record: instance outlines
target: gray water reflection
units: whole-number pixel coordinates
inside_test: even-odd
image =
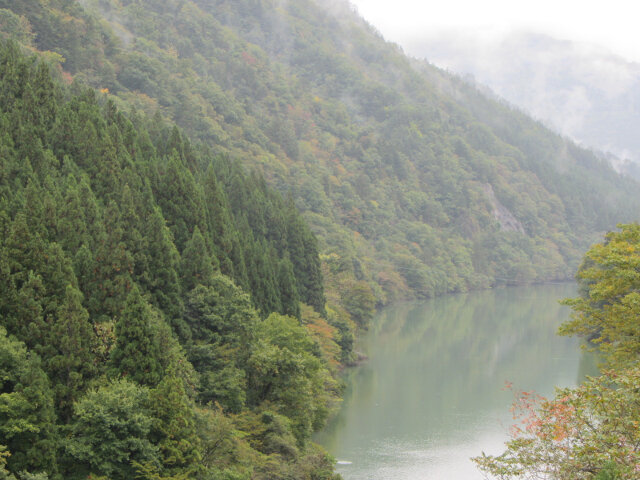
[[[557,327],[569,316],[569,309],[558,304],[559,299],[575,295],[575,285],[562,284],[496,290],[444,297],[425,302],[394,305],[378,315],[363,343],[370,361],[348,373],[348,386],[340,413],[317,439],[342,463],[337,468],[346,480],[379,480],[478,479],[482,478],[468,458],[481,452],[500,453],[512,421],[509,410],[514,395],[503,387],[508,380],[518,389],[533,390],[545,395],[553,394],[554,385],[571,386],[578,382],[581,353],[576,340],[556,336]]]

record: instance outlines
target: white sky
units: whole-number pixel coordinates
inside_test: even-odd
[[[351,0],[363,17],[383,34],[386,39],[400,44],[417,38],[458,31],[487,40],[491,40],[513,31],[524,30],[548,34],[558,39],[585,42],[602,46],[628,60],[640,62],[640,4],[633,0],[529,0],[525,2],[518,0]]]

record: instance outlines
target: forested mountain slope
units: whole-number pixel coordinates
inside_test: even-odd
[[[336,320],[328,325],[316,240],[294,206],[268,187],[258,174],[248,174],[235,163],[192,144],[174,127],[166,126],[161,119],[120,113],[112,102],[89,87],[61,85],[38,56],[26,57],[14,42],[0,45],[0,478],[75,479],[221,479],[333,478],[331,460],[309,440],[312,432],[320,428],[339,392],[334,375],[338,362],[350,356],[349,326]]]
[[[122,106],[169,117],[189,134],[210,146],[213,152],[229,154],[260,170],[270,184],[292,195],[319,238],[330,295],[347,305],[352,297],[375,294],[380,300],[411,296],[423,296],[500,284],[570,278],[582,250],[601,232],[618,222],[636,219],[640,196],[636,183],[617,176],[602,160],[496,101],[488,99],[449,75],[430,66],[412,64],[396,46],[387,43],[355,14],[345,1],[203,0],[87,0],[80,2],[30,0],[18,2],[0,0],[3,30],[42,51],[56,52],[66,59],[60,63],[63,73],[109,92]]]

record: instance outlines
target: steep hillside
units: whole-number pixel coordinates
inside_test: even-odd
[[[247,175],[237,164],[194,145],[159,119],[123,115],[112,102],[88,87],[59,85],[42,58],[25,56],[14,42],[0,45],[0,478],[75,479],[224,479],[333,478],[331,461],[309,438],[321,426],[337,396],[336,366],[350,355],[349,325],[325,319],[323,285],[315,238],[294,207],[266,185],[258,174]]]
[[[430,66],[413,65],[396,46],[387,43],[360,19],[344,1],[200,0],[135,1],[87,0],[79,3],[33,0],[18,3],[0,0],[11,29],[39,50],[57,52],[66,59],[61,65],[62,71],[111,93],[124,107],[165,115],[216,152],[233,156],[260,170],[272,186],[292,195],[319,238],[330,299],[343,304],[356,319],[369,315],[359,307],[373,294],[381,301],[410,296],[424,296],[501,284],[571,278],[582,250],[602,231],[637,217],[640,194],[635,183],[621,178],[595,156]]]

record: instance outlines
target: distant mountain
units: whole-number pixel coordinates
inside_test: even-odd
[[[366,318],[368,310],[360,308],[373,296],[379,302],[508,284],[571,278],[584,249],[605,230],[638,217],[640,194],[637,184],[619,177],[605,162],[528,117],[433,66],[413,62],[395,45],[388,43],[343,0],[163,0],[85,0],[79,3],[59,0],[0,1],[5,13],[4,32],[38,50],[58,53],[62,75],[104,91],[123,108],[166,117],[217,153],[241,159],[248,168],[260,171],[271,185],[293,198],[318,237],[329,300],[348,309],[356,321]]]
[[[422,58],[470,79],[469,75],[480,85],[486,85],[498,95],[528,112],[554,129],[585,146],[612,153],[616,158],[611,159],[616,167],[637,175],[640,167],[634,164],[640,161],[640,137],[637,132],[640,125],[640,64],[628,62],[604,49],[581,43],[558,40],[545,35],[529,33],[514,33],[500,40],[482,41],[459,34],[414,40],[406,48],[411,55]]]

